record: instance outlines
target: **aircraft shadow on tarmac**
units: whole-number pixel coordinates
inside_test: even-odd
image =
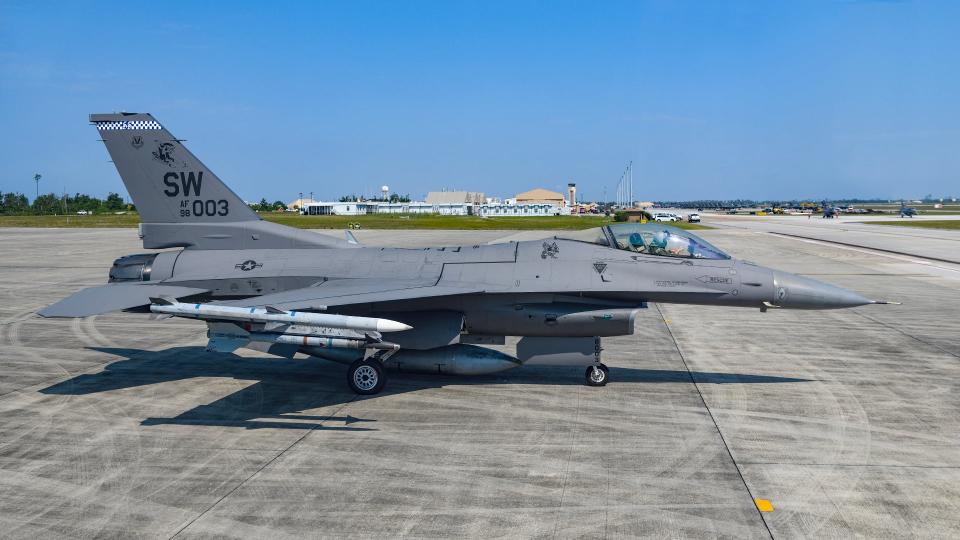
[[[371,431],[374,420],[343,416],[303,415],[299,412],[346,404],[357,399],[368,399],[451,385],[494,384],[582,385],[582,368],[529,366],[494,375],[465,377],[391,373],[387,388],[378,396],[360,397],[349,391],[345,382],[346,366],[318,360],[298,360],[270,357],[241,357],[231,354],[208,353],[201,347],[175,347],[160,351],[96,347],[91,349],[125,358],[106,365],[100,373],[81,375],[42,389],[41,393],[59,395],[84,395],[202,377],[228,378],[258,382],[208,404],[198,406],[172,418],[146,418],[141,425],[189,425],[239,427],[249,429],[271,428],[352,431]],[[740,384],[808,382],[808,379],[728,373],[715,373],[617,367],[611,367],[611,380],[617,383],[690,383],[692,379],[700,384]]]

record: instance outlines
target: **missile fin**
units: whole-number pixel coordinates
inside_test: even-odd
[[[287,312],[274,306],[270,305],[266,305],[265,308],[268,313],[277,314],[283,314],[287,313]]]
[[[206,347],[206,351],[211,352],[233,353],[235,350],[248,344],[250,340],[245,338],[237,337],[216,336],[210,338]]]

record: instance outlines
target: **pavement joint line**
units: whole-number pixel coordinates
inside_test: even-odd
[[[241,481],[207,508],[175,532],[168,540],[175,538],[217,506],[228,497],[269,466],[275,462],[288,451],[301,442],[318,428],[322,426],[323,421],[317,423],[295,440]],[[355,395],[350,399],[329,415],[324,415],[329,418],[337,415],[345,408],[356,400],[359,396]]]
[[[742,473],[740,466],[734,457],[731,450],[713,413],[706,401],[699,386],[690,369],[687,363],[684,355],[670,325],[666,323],[666,319],[659,305],[660,304],[656,304],[657,312],[664,321],[665,326],[690,380],[711,420],[730,459],[735,468],[742,483],[750,498],[751,505],[757,513],[767,532],[770,538],[774,538],[769,526],[762,512],[756,502],[757,498],[752,492]]]
[[[570,464],[572,460],[576,439],[575,437],[570,447],[565,464],[563,480],[561,487],[561,492],[560,501],[556,510],[557,514],[553,534],[553,538],[557,538],[560,522],[560,518],[566,491],[567,482],[569,477]],[[579,423],[581,400],[581,395],[582,387],[578,387],[576,413],[573,424],[575,436],[579,434]]]
[[[799,273],[798,271],[797,275],[810,276],[871,276],[894,277],[927,277],[929,274],[913,273],[857,273],[853,272],[841,273],[815,273],[809,272]]]
[[[955,353],[944,348],[936,344],[928,342],[907,332],[896,326],[884,322],[878,319],[855,310],[851,311],[860,316],[887,328],[894,330],[918,342],[938,350],[946,354],[954,357],[960,359],[960,354]]]
[[[899,468],[940,469],[950,470],[955,469],[960,469],[960,465],[912,465],[890,464],[855,464],[833,463],[809,463],[799,462],[795,463],[787,462],[760,462],[742,461],[741,463],[745,465],[756,465],[763,466],[767,465],[782,466],[798,466],[821,467],[842,467]]]
[[[828,240],[787,233],[767,231],[766,233],[775,236],[791,238],[826,244],[842,246],[877,255],[896,256],[891,258],[903,260],[902,258],[915,259],[921,259],[924,261],[908,260],[908,262],[927,264],[925,261],[931,261],[945,263],[953,265],[960,265],[960,261],[919,255],[897,251],[832,240]],[[935,266],[937,268],[958,272],[960,272],[958,269]]]
[[[930,232],[943,231],[943,229],[927,229],[922,232],[927,234],[919,234],[916,228],[902,227],[898,230],[891,229],[887,226],[873,227],[877,230],[844,227],[844,225],[876,225],[870,221],[845,221],[839,223],[837,227],[831,230],[842,232],[861,233],[868,233],[880,236],[889,236],[901,238],[905,237],[910,238],[930,238]],[[735,225],[730,222],[714,222],[710,224],[721,228],[725,227],[735,229],[749,231],[757,231],[757,229],[752,229],[739,224]],[[777,224],[792,227],[808,228],[812,225],[800,223],[790,223],[782,222],[767,224],[771,225]],[[952,238],[948,236],[936,236],[937,239],[951,241],[959,241],[955,238]]]

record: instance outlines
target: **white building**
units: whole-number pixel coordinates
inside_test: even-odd
[[[449,198],[455,200],[398,202],[361,201],[331,202],[304,201],[300,213],[306,215],[343,215],[352,216],[374,214],[411,214],[468,215],[476,215],[484,217],[513,216],[522,217],[566,215],[570,213],[569,209],[546,201],[528,202],[517,202],[514,198],[505,201],[473,202],[466,201],[467,195],[461,196],[459,193]],[[453,192],[439,192],[445,195]]]
[[[435,213],[433,205],[423,202],[399,202],[393,203],[385,202],[373,203],[376,204],[375,209],[376,213],[385,214],[426,214]]]
[[[364,215],[376,212],[376,203],[350,201],[348,202],[305,202],[300,211],[301,214],[308,215]]]
[[[352,201],[348,202],[317,202],[305,203],[300,213],[306,215],[349,215],[386,214],[430,214],[453,215],[473,215],[475,204],[460,202],[437,203],[433,204],[421,201],[415,202],[401,202],[391,203],[387,202],[367,201],[358,202]]]
[[[565,213],[563,209],[553,204],[547,203],[533,203],[511,204],[499,203],[501,204],[486,204],[478,205],[475,210],[475,214],[485,217],[504,217],[511,216],[522,217],[545,216],[555,216]]]

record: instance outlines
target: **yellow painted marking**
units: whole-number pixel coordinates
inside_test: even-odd
[[[764,512],[772,512],[774,509],[772,504],[770,500],[762,499],[755,499],[755,503],[759,511]]]
[[[670,319],[664,319],[664,322],[667,324],[669,324],[673,321]]]

